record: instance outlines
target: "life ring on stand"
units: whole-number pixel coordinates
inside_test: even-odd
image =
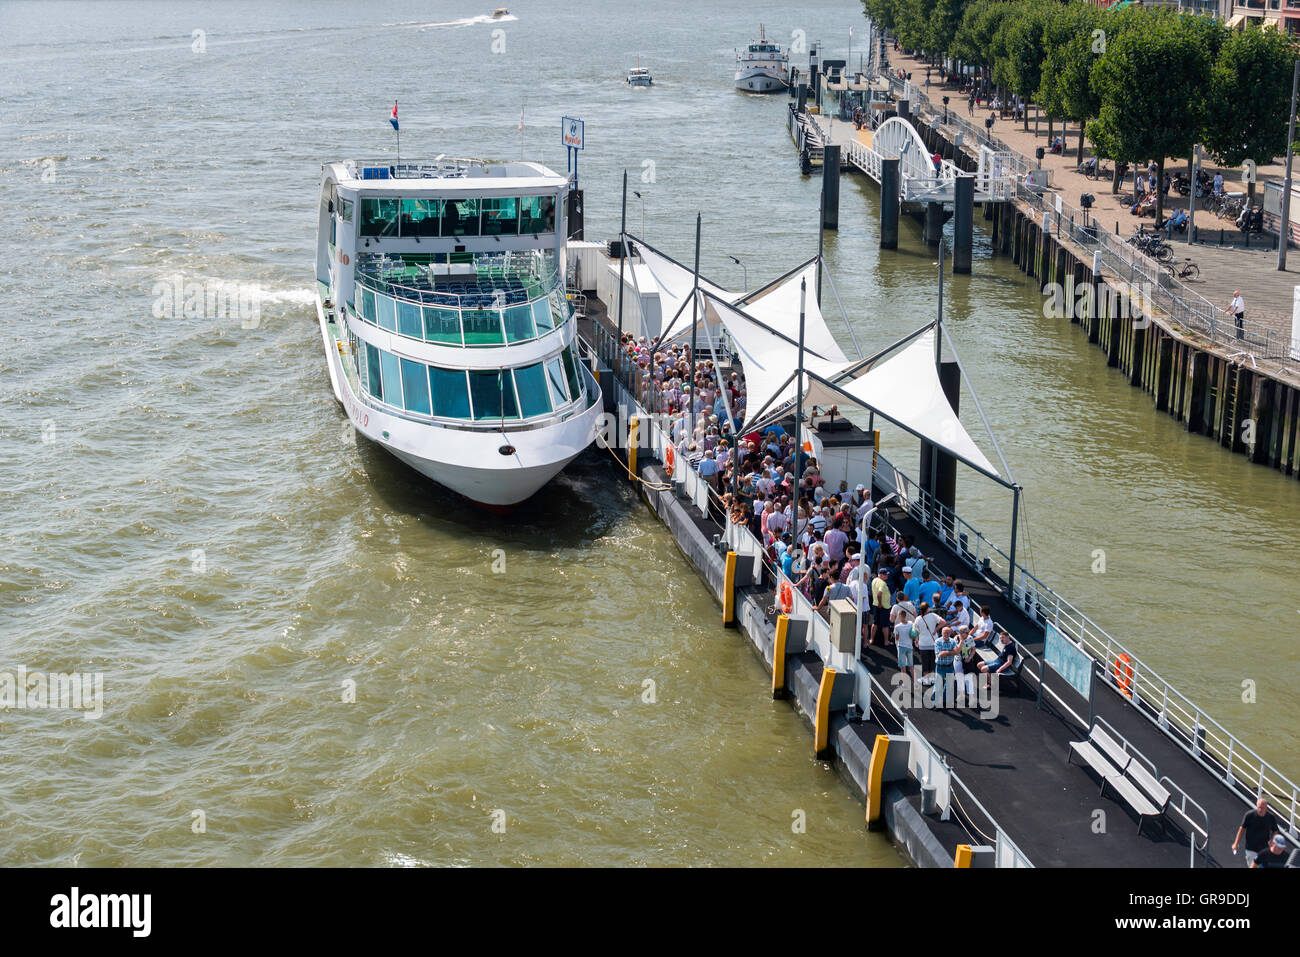
[[[794,603],[793,588],[791,584],[788,580],[783,580],[780,584],[778,591],[778,603],[783,613],[788,615],[793,609]]]
[[[666,446],[665,457],[665,466],[666,472],[669,477],[673,476],[675,467],[675,449],[671,444]]]
[[[1130,656],[1126,653],[1121,653],[1115,660],[1113,671],[1116,682],[1122,693],[1132,699],[1133,669]]]

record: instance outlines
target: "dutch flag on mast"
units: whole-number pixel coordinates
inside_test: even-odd
[[[395,101],[389,121],[395,131],[399,131],[398,109],[397,102]]]
[[[395,100],[389,119],[391,125],[395,132],[397,149],[397,161],[400,165],[400,130],[398,116],[398,106]]]

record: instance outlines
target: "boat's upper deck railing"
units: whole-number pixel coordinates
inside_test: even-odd
[[[400,256],[381,256],[359,257],[354,277],[360,285],[398,300],[453,309],[501,308],[506,305],[526,303],[547,297],[562,286],[562,278],[551,261],[538,250],[464,254],[465,262],[458,261],[454,253],[450,263],[409,263]],[[451,271],[458,265],[463,268],[459,271]]]

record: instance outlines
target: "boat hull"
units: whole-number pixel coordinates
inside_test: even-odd
[[[784,79],[769,72],[756,70],[752,71],[742,71],[737,72],[735,79],[735,88],[743,92],[758,93],[774,93],[788,90],[788,85]]]
[[[317,310],[329,368],[332,389],[356,431],[377,444],[432,481],[494,512],[506,512],[533,496],[594,440],[603,406],[594,380],[588,379],[588,388],[597,390],[592,404],[561,422],[539,428],[512,430],[508,423],[503,429],[486,431],[460,429],[411,420],[365,403],[353,390],[322,305],[318,297]]]

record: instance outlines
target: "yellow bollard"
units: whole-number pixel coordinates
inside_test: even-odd
[[[873,474],[878,468],[878,462],[880,443],[880,430],[874,430],[873,437]]]
[[[889,736],[880,733],[875,738],[868,770],[868,785],[866,819],[869,828],[874,829],[880,827],[883,810],[883,775],[889,744]]]
[[[774,699],[784,697],[786,693],[785,679],[786,657],[786,647],[789,618],[783,614],[777,618],[773,655],[772,688],[772,695]]]
[[[735,616],[735,579],[737,559],[737,554],[733,551],[728,551],[726,556],[724,582],[723,611],[723,626],[730,626],[734,624]]]
[[[636,416],[629,419],[629,427],[628,448],[627,452],[628,460],[628,469],[632,476],[637,476],[637,455],[639,443],[638,439],[639,427],[639,420]]]
[[[820,758],[824,756],[828,750],[830,705],[832,691],[835,682],[836,672],[829,668],[824,668],[820,682],[816,705],[816,712],[814,724],[815,736],[815,755]]]
[[[970,868],[973,855],[972,848],[968,845],[963,844],[957,846],[955,855],[954,868]]]

